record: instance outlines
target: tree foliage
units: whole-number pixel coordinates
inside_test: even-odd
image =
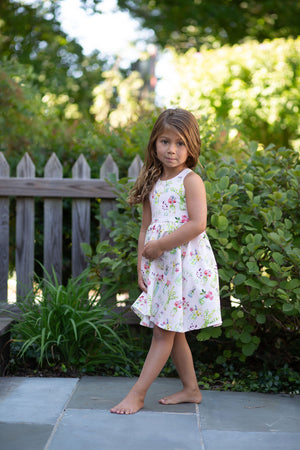
[[[70,39],[62,30],[57,18],[58,4],[54,2],[40,2],[35,5],[29,5],[18,1],[2,0],[0,4],[0,61],[15,60],[24,65],[31,66],[35,75],[32,81],[39,89],[41,94],[53,93],[57,96],[64,95],[63,103],[78,105],[81,112],[87,114],[92,102],[92,90],[101,80],[102,68],[104,63],[96,51],[90,56],[84,55],[82,47],[74,39]]]
[[[169,46],[174,47],[178,50],[185,50],[192,47],[198,48],[204,44],[209,46],[238,43],[248,37],[261,41],[278,37],[298,37],[299,31],[300,2],[293,0],[283,1],[279,0],[177,0],[173,1],[167,0],[160,1],[156,0],[118,0],[119,7],[129,11],[132,16],[140,19],[142,26],[154,30],[157,41],[162,47]]]
[[[272,142],[280,146],[299,146],[300,133],[299,122],[300,100],[299,84],[300,80],[300,38],[296,39],[277,39],[260,43],[253,41],[231,47],[225,46],[219,49],[197,52],[194,48],[183,54],[173,54],[173,71],[178,75],[178,83],[174,87],[171,97],[173,103],[201,113],[230,122],[237,133],[238,131],[249,140],[259,141],[266,145]]]

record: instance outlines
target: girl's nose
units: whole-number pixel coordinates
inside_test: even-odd
[[[171,143],[168,150],[170,153],[175,153],[176,149],[176,144]]]

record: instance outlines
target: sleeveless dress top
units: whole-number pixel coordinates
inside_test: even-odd
[[[221,316],[217,265],[214,256],[207,234],[203,232],[189,242],[164,253],[158,259],[150,260],[142,257],[141,266],[143,277],[147,286],[147,293],[143,292],[133,304],[132,309],[141,319],[140,324],[151,328],[155,325],[163,329],[180,332],[221,325],[222,321]],[[185,169],[175,177],[166,181],[158,180],[149,196],[152,216],[152,221],[146,232],[145,243],[152,240],[156,240],[170,233],[189,221],[185,197],[184,178],[192,169]]]

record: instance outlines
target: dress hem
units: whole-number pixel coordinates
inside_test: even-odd
[[[187,333],[185,332],[200,330],[211,327],[216,327],[221,326],[223,322],[222,321],[218,321],[214,323],[210,323],[210,324],[199,327],[194,328],[190,328],[183,330],[176,330],[166,327],[161,326],[161,324],[156,323],[152,320],[150,316],[146,315],[145,315],[140,311],[137,309],[133,307],[131,307],[132,311],[139,317],[140,321],[140,325],[149,328],[154,328],[154,326],[156,326],[164,330],[182,333]]]

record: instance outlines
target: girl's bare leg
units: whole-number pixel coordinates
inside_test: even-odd
[[[187,402],[200,403],[203,398],[199,389],[194,367],[191,351],[184,333],[176,333],[174,340],[173,348],[171,354],[172,359],[183,385],[183,389],[180,391],[165,397],[160,400],[160,403],[165,404],[174,404]]]
[[[141,373],[137,381],[124,399],[117,405],[111,409],[111,413],[124,414],[133,414],[140,410],[144,405],[144,399],[149,388],[161,371],[168,359],[172,350],[174,340],[175,332],[164,330],[155,326],[153,332],[152,342]]]

